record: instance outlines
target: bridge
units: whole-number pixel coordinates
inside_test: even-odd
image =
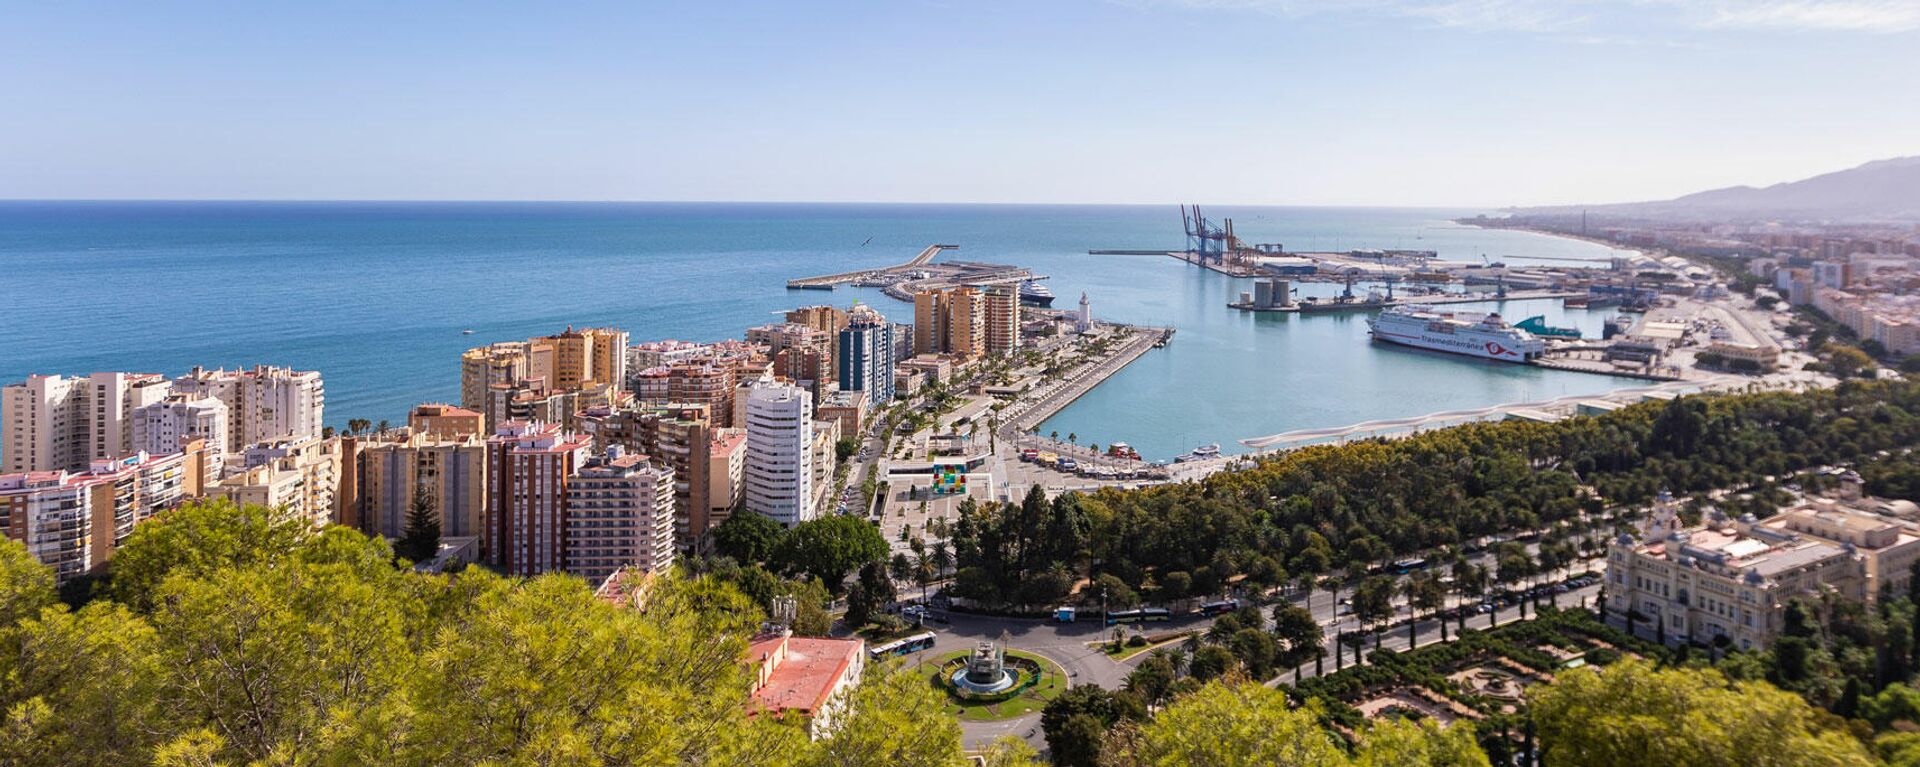
[[[787,284],[788,289],[819,289],[830,290],[840,284],[848,283],[860,278],[886,271],[911,269],[924,266],[942,251],[956,249],[960,246],[948,244],[935,244],[927,247],[918,255],[903,264],[790,280]]]

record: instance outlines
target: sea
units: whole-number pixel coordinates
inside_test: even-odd
[[[275,365],[322,371],[327,387],[327,421],[340,426],[351,418],[400,422],[415,403],[457,400],[459,353],[470,346],[556,332],[570,326],[620,326],[638,340],[724,340],[804,304],[865,302],[895,321],[911,322],[911,306],[869,289],[787,290],[789,278],[904,262],[932,243],[959,245],[941,258],[1015,264],[1045,276],[1060,309],[1076,305],[1084,293],[1096,318],[1177,328],[1170,346],[1152,351],[1039,427],[1085,443],[1128,442],[1149,459],[1167,459],[1209,442],[1235,453],[1240,439],[1299,429],[1600,392],[1637,383],[1608,376],[1533,368],[1370,344],[1363,315],[1252,315],[1226,306],[1252,284],[1165,257],[1090,255],[1090,249],[1182,249],[1186,244],[1178,206],[648,203],[208,202],[11,202],[0,203],[0,381],[117,369],[178,375],[191,367]],[[1305,251],[1417,248],[1454,260],[1541,264],[1622,254],[1590,242],[1452,223],[1482,210],[1222,206],[1205,211],[1211,219],[1231,217],[1241,239]],[[1469,305],[1517,320],[1537,314],[1597,337],[1610,310],[1568,310],[1549,299]],[[1333,295],[1339,285],[1300,285],[1300,295]]]

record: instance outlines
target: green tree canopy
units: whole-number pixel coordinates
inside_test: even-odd
[[[1873,764],[1863,745],[1844,729],[1827,729],[1815,710],[1797,696],[1762,683],[1733,682],[1714,670],[1679,669],[1657,670],[1642,661],[1626,660],[1598,672],[1587,667],[1559,674],[1553,684],[1541,688],[1532,705],[1545,755],[1552,763],[1599,767],[1643,767],[1650,764],[1683,764],[1703,767],[1844,766]]]

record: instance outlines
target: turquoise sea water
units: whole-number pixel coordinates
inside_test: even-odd
[[[1490,363],[1368,344],[1363,316],[1245,315],[1224,305],[1250,284],[1164,258],[1086,255],[1091,248],[1180,248],[1178,209],[1170,206],[1063,206],[578,203],[236,203],[0,202],[0,382],[40,373],[134,370],[176,374],[191,366],[274,364],[323,371],[328,388],[328,421],[402,419],[411,404],[457,398],[459,351],[472,345],[557,331],[567,325],[622,325],[636,339],[727,339],[789,307],[865,300],[896,321],[911,321],[911,307],[869,290],[787,291],[789,278],[898,262],[937,242],[961,245],[952,258],[1023,265],[1045,275],[1064,308],[1088,293],[1096,317],[1179,328],[1172,346],[1149,354],[1042,426],[1090,442],[1129,441],[1150,458],[1167,458],[1196,446],[1288,430],[1599,391],[1632,384],[1622,379]],[[1210,217],[1232,216],[1242,238],[1300,249],[1427,248],[1453,259],[1604,258],[1610,251],[1589,243],[1451,224],[1470,210],[1219,207]],[[1537,313],[1596,335],[1607,312],[1563,311],[1556,300],[1502,306],[1513,320]],[[1302,286],[1302,295],[1337,292],[1337,286]]]

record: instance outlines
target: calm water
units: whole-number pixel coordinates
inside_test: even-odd
[[[1247,284],[1165,258],[1086,255],[1089,248],[1177,248],[1183,245],[1176,208],[1091,206],[402,203],[0,203],[0,382],[40,373],[140,370],[176,374],[191,366],[274,364],[321,370],[327,379],[330,423],[354,417],[400,421],[411,404],[457,398],[459,352],[468,346],[556,331],[567,325],[620,325],[638,339],[728,339],[794,305],[861,298],[897,321],[911,321],[911,308],[872,291],[788,292],[783,283],[791,277],[900,262],[935,241],[962,245],[954,258],[1020,264],[1047,276],[1063,307],[1089,293],[1096,317],[1178,327],[1175,343],[1143,358],[1042,426],[1092,442],[1129,441],[1150,458],[1167,458],[1196,446],[1293,429],[1607,390],[1631,381],[1481,362],[1368,345],[1363,317],[1251,315],[1224,307]],[[1476,211],[1221,207],[1208,214],[1235,218],[1236,232],[1250,241],[1285,243],[1290,249],[1420,248],[1454,259],[1604,258],[1608,249],[1577,241],[1456,226],[1447,220]],[[1536,313],[1596,335],[1606,312],[1565,312],[1550,302],[1516,302],[1502,310],[1515,320]],[[1303,286],[1302,295],[1337,292],[1337,286]]]

